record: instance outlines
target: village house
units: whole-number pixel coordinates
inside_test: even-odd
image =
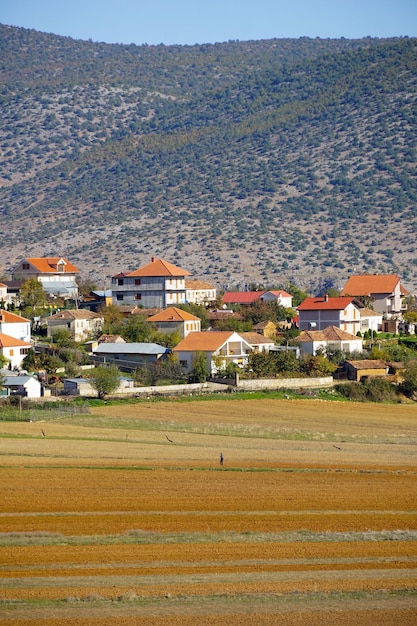
[[[330,326],[335,326],[355,336],[360,330],[360,309],[365,307],[360,301],[352,297],[330,297],[326,294],[324,297],[306,298],[297,308],[299,316],[298,326],[300,330],[322,330]]]
[[[285,308],[292,308],[292,295],[287,292],[283,290],[271,290],[263,293],[260,297],[261,300],[265,302],[275,302],[279,305]]]
[[[25,342],[31,342],[31,331],[30,320],[26,319],[15,313],[0,309],[0,333],[19,339]]]
[[[362,339],[335,326],[330,326],[322,330],[306,330],[301,332],[299,336],[294,339],[300,347],[301,354],[315,355],[319,352],[326,354],[336,351],[351,353],[355,352],[360,353],[363,349],[363,344]]]
[[[264,291],[246,291],[242,292],[225,292],[222,297],[222,305],[249,305],[260,299],[261,295],[265,293]]]
[[[186,281],[186,302],[203,306],[207,306],[214,303],[217,297],[217,291],[215,287],[200,280],[188,279]]]
[[[112,277],[112,303],[120,305],[134,305],[149,308],[163,309],[171,305],[182,304],[186,303],[186,290],[185,279],[190,273],[162,259],[156,259],[152,257],[151,263],[131,272],[122,272]]]
[[[347,361],[342,365],[347,374],[347,379],[359,382],[364,378],[375,377],[382,377],[388,374],[389,367],[384,361],[368,359],[369,360],[351,360]]]
[[[45,291],[52,296],[61,297],[65,299],[76,299],[78,296],[78,286],[76,281],[79,271],[77,267],[64,258],[56,257],[50,257],[46,258],[26,258],[20,261],[18,265],[12,271],[12,279],[24,282],[30,279],[34,278],[41,283]]]
[[[83,310],[74,309],[70,310],[63,310],[44,319],[47,327],[47,336],[51,338],[58,329],[64,329],[68,330],[75,341],[80,342],[100,333],[102,327],[104,323],[104,319],[101,315],[88,310]]]
[[[5,358],[10,369],[20,369],[22,362],[32,346],[31,343],[22,340],[5,334],[0,332],[0,355]]]
[[[247,332],[240,332],[239,335],[251,346],[253,353],[265,352],[269,352],[275,345],[274,341],[260,334],[255,331],[249,331]]]
[[[360,309],[360,332],[363,334],[368,331],[374,333],[378,332],[382,330],[383,318],[382,313],[378,313],[367,307],[362,308],[364,309]]]
[[[28,398],[40,398],[42,395],[42,386],[37,377],[31,375],[3,370],[1,373],[3,378],[2,384],[4,389],[7,390],[7,395],[16,395]]]
[[[201,319],[177,307],[168,307],[168,308],[149,317],[146,321],[155,326],[159,332],[166,333],[178,332],[183,339],[186,336],[191,332],[197,332],[201,331]]]
[[[177,356],[182,369],[186,372],[192,371],[196,355],[201,352],[205,354],[207,370],[211,376],[221,371],[230,363],[243,367],[247,364],[248,353],[252,351],[252,346],[237,333],[232,331],[203,331],[189,333],[172,351]]]
[[[121,369],[128,371],[133,370],[137,367],[153,363],[166,356],[172,351],[167,348],[156,343],[136,342],[127,342],[123,343],[117,342],[112,343],[100,343],[92,349],[92,360],[96,364],[114,363]]]
[[[358,298],[366,298],[370,300],[373,309],[377,312],[383,314],[385,319],[394,319],[400,317],[407,309],[405,298],[409,293],[401,284],[399,276],[392,274],[379,275],[377,274],[364,274],[351,276],[342,290],[341,296],[352,296]]]
[[[277,325],[270,320],[265,320],[267,321],[262,321],[255,325],[254,324],[253,330],[258,333],[269,339],[275,340],[277,333]]]

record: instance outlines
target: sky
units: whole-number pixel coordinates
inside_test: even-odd
[[[372,37],[417,36],[417,0],[0,0],[0,23],[81,39],[110,43],[139,44],[177,44],[188,45],[236,40],[244,41],[261,39],[310,37],[355,39],[368,36]]]

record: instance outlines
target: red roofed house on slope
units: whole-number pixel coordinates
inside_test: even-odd
[[[330,326],[334,326],[343,330],[353,335],[360,331],[360,310],[365,306],[359,301],[352,297],[330,297],[326,295],[323,297],[307,298],[298,306],[299,320],[299,328],[301,331],[306,330],[322,330]]]
[[[393,274],[379,275],[364,274],[351,276],[348,280],[341,293],[342,296],[365,297],[370,298],[372,307],[375,311],[383,314],[386,319],[394,319],[400,317],[403,312],[407,309],[405,302],[405,296],[409,295],[407,291],[401,284],[399,276]]]
[[[40,282],[47,293],[64,298],[76,298],[78,295],[78,287],[76,280],[79,271],[77,267],[64,258],[58,257],[49,257],[45,258],[25,258],[12,270],[12,279],[24,281],[34,278]]]
[[[156,259],[152,257],[151,263],[131,272],[122,272],[112,277],[112,300],[114,304],[123,305],[136,305],[145,308],[155,308],[162,309],[172,305],[186,303],[186,292],[185,277],[190,276],[190,272],[180,268],[162,259]]]

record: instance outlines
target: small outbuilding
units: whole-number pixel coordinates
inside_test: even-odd
[[[359,382],[364,378],[373,377],[382,377],[388,374],[389,369],[386,363],[381,360],[373,360],[368,359],[364,360],[347,361],[342,365],[347,373],[347,379]]]

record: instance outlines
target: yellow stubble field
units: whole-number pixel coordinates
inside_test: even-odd
[[[417,551],[416,406],[325,402],[314,400],[230,400],[150,402],[92,408],[90,415],[40,422],[0,423],[0,568],[0,622],[10,624],[182,624],[413,624],[417,622],[416,573]],[[222,451],[224,464],[218,463]]]

